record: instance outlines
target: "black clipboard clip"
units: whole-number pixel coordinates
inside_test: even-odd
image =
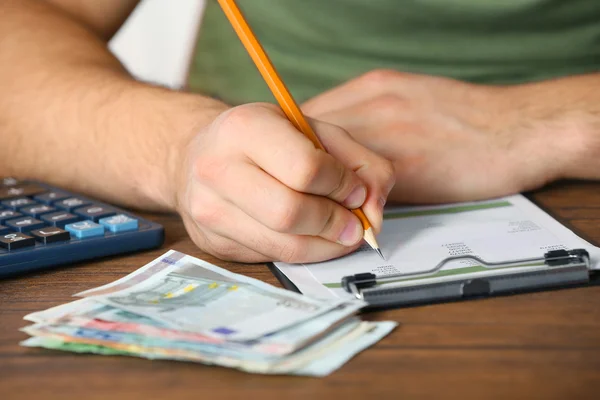
[[[441,301],[464,298],[481,297],[505,293],[531,291],[549,287],[566,286],[589,282],[591,265],[588,251],[584,249],[574,249],[570,250],[554,250],[546,252],[543,257],[490,262],[473,255],[454,256],[446,258],[429,270],[403,274],[394,274],[378,276],[372,273],[363,273],[342,277],[341,286],[355,297],[366,302],[371,306],[381,307]],[[425,278],[441,270],[447,263],[462,260],[473,260],[491,271],[495,269],[522,266],[522,264],[539,264],[548,267],[530,271],[507,271],[506,273],[474,278],[460,278],[431,283],[418,283],[406,286],[386,287],[382,285],[396,280],[416,277]]]

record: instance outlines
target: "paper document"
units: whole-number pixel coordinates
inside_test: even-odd
[[[340,285],[342,277],[367,272],[381,276],[395,274],[407,274],[411,275],[380,283],[386,287],[407,286],[417,283],[442,282],[459,277],[470,278],[505,273],[506,269],[500,268],[491,270],[472,260],[452,261],[435,273],[419,274],[432,268],[449,256],[475,255],[488,262],[502,262],[515,259],[540,258],[549,250],[584,248],[590,252],[593,269],[600,269],[600,250],[577,236],[522,195],[516,195],[487,201],[434,206],[388,208],[385,212],[383,228],[377,239],[387,260],[383,260],[366,245],[347,256],[324,262],[309,264],[297,264],[275,263],[276,267],[290,279],[303,294],[321,298],[352,298]],[[541,262],[510,267],[525,271],[546,268]]]

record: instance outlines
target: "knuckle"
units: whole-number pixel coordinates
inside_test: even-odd
[[[329,191],[328,197],[335,199],[341,196],[348,195],[352,187],[353,180],[351,174],[348,173],[348,171],[342,164],[336,163],[338,176],[334,187],[332,187],[330,193]]]
[[[281,261],[288,263],[296,263],[303,262],[306,258],[307,253],[307,249],[302,240],[296,240],[292,239],[286,243],[282,244],[279,250],[279,257]]]
[[[222,223],[224,219],[225,212],[222,208],[214,204],[200,204],[196,203],[192,205],[191,214],[195,221],[199,223],[200,225],[208,227],[213,227],[218,225]]]
[[[334,203],[327,203],[326,217],[322,219],[324,223],[319,234],[320,235],[325,235],[336,230],[336,220],[337,222],[336,216],[335,207]]]
[[[379,87],[387,87],[390,81],[399,77],[400,73],[391,69],[375,69],[364,74],[361,79],[365,84],[369,85],[373,85]]]
[[[392,132],[395,134],[400,134],[417,133],[414,128],[414,124],[411,124],[404,121],[399,121],[395,120],[397,121],[392,121],[387,124],[386,127],[386,132]]]
[[[245,105],[241,105],[243,106],[238,106],[231,109],[222,114],[222,117],[220,121],[220,128],[227,130],[231,129],[232,132],[237,132],[241,128],[248,125],[249,122],[256,118],[256,107]]]
[[[218,126],[220,131],[224,131],[233,134],[238,134],[246,130],[251,123],[256,120],[261,118],[265,115],[274,113],[281,114],[278,108],[271,104],[265,103],[253,103],[236,106],[221,114]]]
[[[212,182],[218,179],[222,179],[225,173],[224,171],[228,165],[219,158],[208,156],[204,156],[194,161],[194,174],[195,178],[202,182]]]
[[[271,218],[268,224],[269,228],[278,232],[292,232],[299,222],[301,215],[301,210],[302,204],[294,195],[290,195],[287,199],[277,202],[270,214]]]
[[[372,100],[369,105],[370,110],[377,113],[381,117],[387,120],[392,119],[399,115],[399,111],[406,106],[406,102],[402,98],[395,94],[387,93],[379,96]]]
[[[232,242],[227,240],[213,240],[210,245],[212,254],[223,260],[234,260],[238,259],[239,255],[239,246]]]
[[[322,164],[322,158],[316,149],[315,151],[311,151],[298,158],[294,166],[295,171],[293,171],[294,182],[293,183],[294,189],[300,191],[305,191],[311,188],[319,175]]]

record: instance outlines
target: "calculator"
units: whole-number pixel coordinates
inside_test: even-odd
[[[164,242],[164,230],[161,225],[144,219],[130,212],[100,201],[39,182],[31,181],[20,181],[10,178],[0,179],[0,278],[106,256],[139,251],[158,247]]]

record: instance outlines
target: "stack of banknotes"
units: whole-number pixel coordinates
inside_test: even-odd
[[[253,373],[325,376],[337,369],[356,354],[384,337],[396,326],[395,322],[370,322],[359,320],[357,313],[365,304],[357,300],[317,299],[288,291],[242,275],[232,273],[202,260],[174,251],[169,252],[127,276],[110,284],[77,294],[79,300],[25,316],[25,320],[35,323],[21,330],[32,336],[20,344],[30,347],[40,347],[82,353],[135,356],[150,359],[164,359],[188,361],[234,368]]]

